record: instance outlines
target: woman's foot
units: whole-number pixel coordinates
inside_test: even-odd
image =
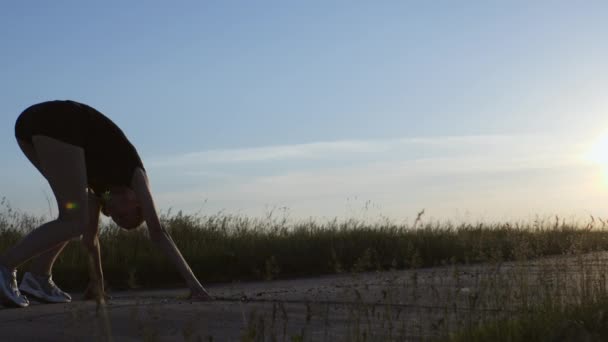
[[[20,284],[19,289],[24,293],[39,301],[47,303],[67,303],[71,302],[71,296],[67,293],[61,290],[53,281],[51,275],[38,275],[30,272],[26,272]]]
[[[17,286],[16,276],[16,269],[10,270],[6,267],[0,264],[0,303],[6,306],[17,307],[21,307],[21,308],[29,306],[29,302],[26,296],[21,294]]]

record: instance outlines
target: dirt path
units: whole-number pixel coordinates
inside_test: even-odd
[[[179,298],[186,295],[187,290],[139,291],[112,293],[113,299],[104,308],[97,308],[96,304],[78,300],[68,305],[44,305],[36,303],[25,309],[0,309],[0,331],[3,340],[20,341],[183,341],[237,341],[249,336],[252,340],[300,341],[413,340],[440,336],[479,322],[514,315],[548,299],[556,304],[605,293],[608,267],[608,253],[596,253],[583,256],[549,258],[540,260],[468,266],[449,266],[412,270],[340,275],[305,279],[214,285],[208,289],[218,300],[210,303],[192,303]],[[78,299],[82,294],[73,294]]]

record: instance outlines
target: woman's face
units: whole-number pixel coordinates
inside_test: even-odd
[[[132,229],[138,227],[143,221],[141,208],[134,192],[129,188],[121,188],[111,191],[109,200],[106,204],[106,208],[109,215],[118,226],[127,229]]]

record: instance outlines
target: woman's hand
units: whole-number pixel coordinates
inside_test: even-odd
[[[190,294],[187,298],[188,300],[195,301],[213,301],[214,299],[211,295],[210,296],[204,288],[200,289],[196,288],[197,289],[194,288],[190,290]]]

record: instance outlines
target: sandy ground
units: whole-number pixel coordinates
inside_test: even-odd
[[[457,265],[411,270],[340,275],[302,279],[213,285],[207,288],[217,299],[213,302],[190,302],[183,299],[187,293],[186,289],[118,292],[112,293],[113,298],[106,306],[98,307],[96,303],[79,300],[82,294],[73,294],[76,300],[68,305],[34,303],[27,309],[0,308],[0,333],[4,341],[174,341],[293,341],[418,340],[445,335],[483,321],[512,316],[542,301],[564,302],[605,291],[608,253],[597,253],[580,256],[552,258],[530,261],[464,266]]]

